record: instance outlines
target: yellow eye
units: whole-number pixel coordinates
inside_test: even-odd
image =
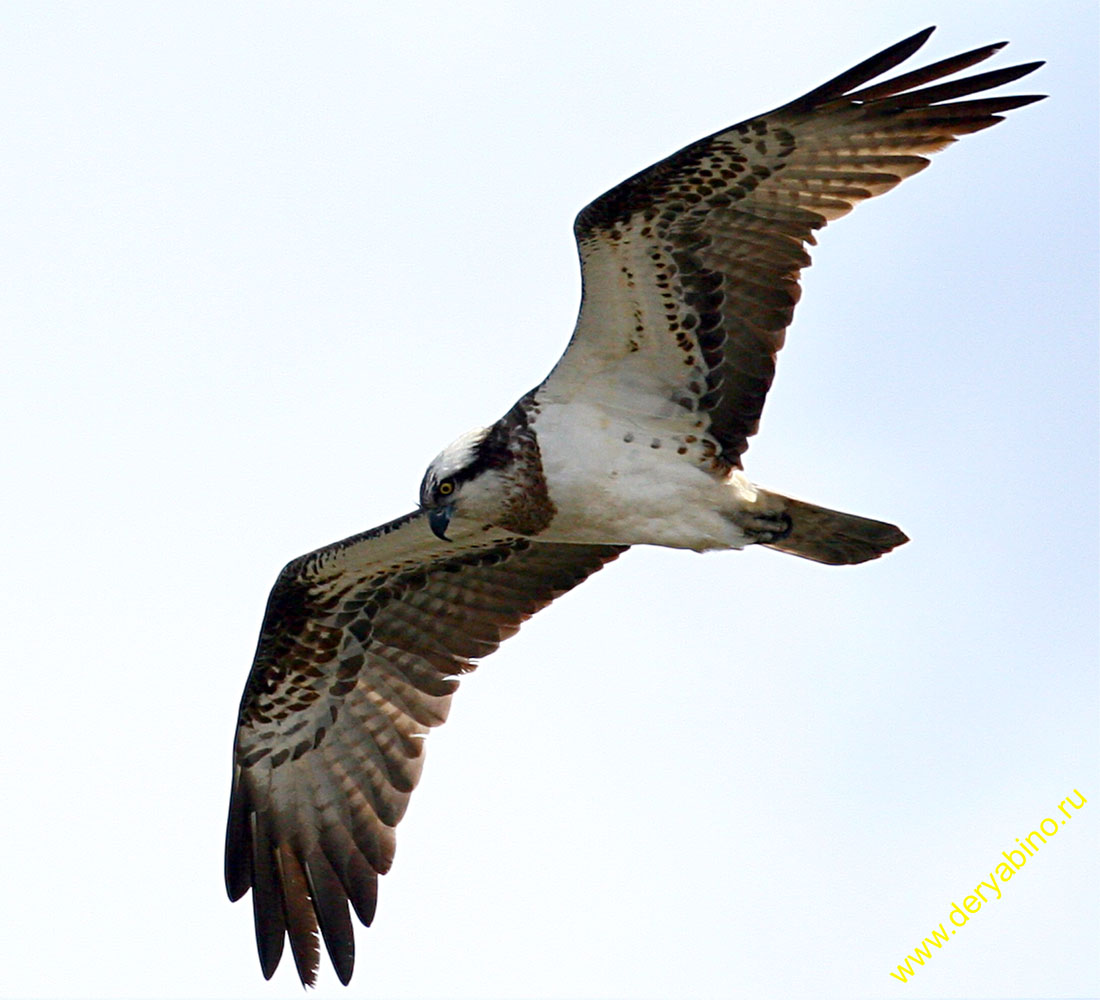
[[[446,496],[450,494],[454,491],[454,482],[448,479],[440,483],[437,491],[439,495]]]

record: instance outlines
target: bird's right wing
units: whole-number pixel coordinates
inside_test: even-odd
[[[799,278],[816,230],[851,210],[858,202],[883,193],[929,164],[926,158],[961,136],[997,124],[1003,112],[1041,99],[1035,95],[960,99],[1012,81],[1042,65],[1029,63],[944,82],[936,82],[995,54],[1004,43],[986,46],[877,83],[870,83],[914,53],[932,33],[930,28],[883,51],[788,104],[697,141],[613,188],[581,211],[574,226],[582,263],[583,299],[574,335],[561,360],[538,390],[538,401],[584,401],[630,413],[667,417],[699,438],[705,433],[727,466],[736,466],[757,426],[784,336],[800,294]]]
[[[266,978],[274,973],[288,935],[302,984],[313,984],[319,960],[318,928],[341,982],[351,979],[355,944],[347,903],[366,926],[374,915],[378,875],[390,868],[395,831],[423,765],[423,735],[446,718],[457,677],[517,630],[521,622],[619,555],[623,546],[545,544],[489,531],[468,542],[442,543],[431,533],[425,513],[418,512],[295,560],[282,571],[270,595],[255,659],[240,706],[226,844],[226,886],[233,901],[251,888],[260,962]]]

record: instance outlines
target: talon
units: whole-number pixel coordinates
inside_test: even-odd
[[[790,535],[793,529],[793,522],[790,516],[785,512],[779,515],[777,519],[781,524],[777,531],[769,541],[773,542],[783,539]]]
[[[785,512],[775,513],[759,513],[743,515],[737,519],[738,526],[752,544],[771,544],[789,536],[793,528],[792,518]]]
[[[768,544],[773,543],[787,537],[792,532],[793,522],[789,515],[784,512],[761,516],[755,519],[762,523],[759,529],[759,536],[754,540],[758,543]]]

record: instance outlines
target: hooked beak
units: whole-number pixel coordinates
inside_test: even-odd
[[[429,524],[434,534],[440,539],[444,541],[452,541],[444,534],[450,522],[454,510],[453,505],[448,504],[431,509],[429,516]]]

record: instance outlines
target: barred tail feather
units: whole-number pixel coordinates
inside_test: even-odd
[[[768,548],[831,565],[855,564],[875,559],[908,541],[908,537],[895,525],[833,510],[775,494],[769,495],[782,503],[782,509],[790,519],[791,527],[789,534],[780,540],[766,544]]]

